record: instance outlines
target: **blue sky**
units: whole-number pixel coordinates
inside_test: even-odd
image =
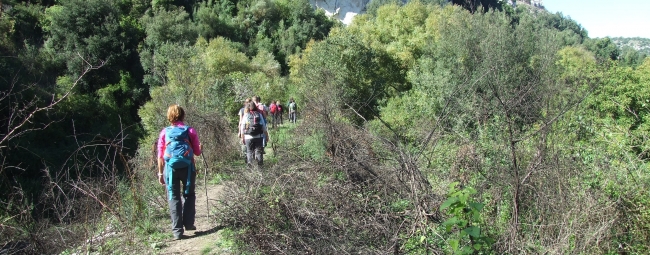
[[[650,38],[650,0],[547,0],[543,0],[543,4],[548,11],[552,13],[561,12],[565,17],[568,16],[580,24],[588,31],[589,37],[593,38],[600,37],[639,37]]]

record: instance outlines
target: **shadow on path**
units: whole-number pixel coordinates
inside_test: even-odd
[[[202,231],[195,231],[193,236],[197,236],[196,237],[210,234],[218,232],[220,230],[226,228],[223,226],[217,226],[208,230]]]

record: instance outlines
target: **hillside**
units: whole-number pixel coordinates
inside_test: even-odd
[[[621,37],[615,37],[610,39],[620,48],[624,48],[622,47],[628,46],[642,53],[645,53],[646,55],[650,55],[650,38],[645,38],[635,37],[631,38]]]

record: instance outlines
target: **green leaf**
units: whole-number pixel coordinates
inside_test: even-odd
[[[472,254],[474,253],[474,249],[473,248],[469,246],[466,246],[462,248],[461,251],[462,254]]]
[[[477,251],[481,249],[482,247],[482,245],[480,244],[474,244],[473,246],[474,250],[478,250]]]
[[[478,238],[480,235],[480,228],[478,227],[472,226],[467,228],[462,231],[463,232],[473,237]]]
[[[472,209],[474,209],[478,211],[481,211],[484,207],[484,205],[485,204],[481,203],[470,202],[469,205]]]
[[[463,203],[463,205],[467,203],[468,199],[468,198],[467,194],[462,194],[464,195],[459,196],[459,200],[462,205]]]
[[[450,218],[441,224],[444,226],[451,226],[457,224],[459,221],[457,217],[454,217]]]
[[[452,197],[448,199],[440,206],[440,209],[441,211],[447,208],[453,204],[459,201],[457,197]]]
[[[449,239],[449,245],[451,246],[452,250],[457,251],[459,246],[459,240],[455,239],[451,239],[450,241]]]
[[[449,185],[449,193],[453,193],[457,190],[455,189],[456,187],[460,182],[454,182],[450,184]]]
[[[472,220],[475,221],[479,221],[480,219],[480,213],[477,211],[473,211],[472,216]]]
[[[424,243],[424,242],[426,238],[426,236],[421,236],[420,239],[420,243]]]

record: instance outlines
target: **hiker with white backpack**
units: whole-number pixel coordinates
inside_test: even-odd
[[[267,124],[261,112],[255,104],[251,102],[248,106],[248,111],[245,115],[239,128],[240,133],[244,135],[241,138],[242,143],[246,145],[247,153],[247,164],[252,167],[255,161],[257,166],[262,166],[263,164],[264,144],[268,142],[269,136],[267,129]]]
[[[175,240],[182,239],[185,230],[196,230],[195,223],[195,202],[196,171],[194,155],[201,155],[202,149],[197,132],[195,129],[184,124],[185,113],[183,108],[175,104],[170,106],[167,111],[167,119],[171,125],[161,130],[159,136],[157,146],[158,172],[159,184],[166,185],[168,202],[172,224],[172,231]]]

